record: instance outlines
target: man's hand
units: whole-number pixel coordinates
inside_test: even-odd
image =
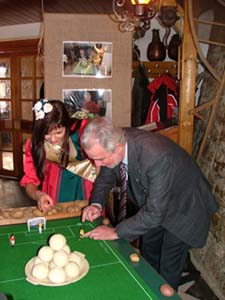
[[[94,205],[90,205],[90,206],[85,207],[82,212],[82,222],[87,221],[85,220],[89,221],[92,221],[96,219],[101,216],[101,211],[99,207]]]
[[[114,228],[108,226],[102,225],[103,226],[99,226],[92,230],[88,232],[87,232],[82,236],[84,237],[88,237],[95,240],[113,240],[118,239],[118,236]]]

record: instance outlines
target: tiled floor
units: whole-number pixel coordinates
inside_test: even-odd
[[[185,272],[182,277],[184,282],[179,288],[178,292],[182,300],[219,300],[205,282],[197,271],[192,264],[188,259]],[[19,182],[14,180],[8,179],[0,179],[0,209],[5,208],[18,207],[31,206],[35,205],[35,202],[28,198],[25,193],[23,189],[19,187]]]

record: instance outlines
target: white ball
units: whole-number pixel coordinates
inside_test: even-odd
[[[52,235],[49,241],[49,244],[52,249],[57,251],[62,249],[66,244],[66,238],[61,234],[56,234]]]
[[[80,255],[75,252],[71,252],[69,255],[69,261],[71,261],[77,263],[79,265],[80,265],[82,260]]]
[[[64,269],[61,267],[58,267],[51,269],[48,274],[48,276],[49,280],[53,283],[55,283],[59,284],[65,282],[66,276]]]
[[[43,248],[42,246],[38,252],[38,256],[42,261],[47,262],[51,261],[53,257],[54,251],[48,246],[43,246]]]
[[[35,265],[34,265],[32,269],[32,276],[39,280],[43,280],[47,278],[49,270],[48,269],[47,265],[43,263],[39,263]]]
[[[53,256],[53,262],[56,266],[61,267],[65,266],[67,264],[68,260],[68,254],[63,250],[58,250],[60,251],[56,251]]]
[[[75,278],[79,275],[80,271],[80,268],[77,263],[70,261],[72,262],[68,262],[68,263],[65,267],[65,272],[67,276],[67,277],[71,278]]]
[[[71,251],[69,246],[67,245],[65,245],[62,250],[63,250],[68,254],[70,254]]]
[[[49,268],[50,269],[54,269],[52,268],[58,267],[53,263],[55,262],[51,261],[48,266]]]
[[[43,261],[37,256],[33,258],[33,265],[35,265],[39,263],[43,263]]]

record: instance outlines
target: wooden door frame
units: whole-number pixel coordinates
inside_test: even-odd
[[[0,176],[13,177],[17,178],[20,177],[23,169],[22,152],[22,139],[23,129],[21,129],[21,121],[22,117],[21,106],[21,88],[17,81],[19,78],[19,74],[15,72],[15,69],[11,68],[11,72],[10,76],[11,80],[11,92],[12,114],[12,129],[7,131],[12,131],[13,135],[13,159],[15,163],[14,166],[14,170],[12,171],[2,169],[0,175]],[[31,40],[22,40],[8,41],[0,42],[0,58],[9,57],[11,67],[14,63],[14,66],[19,63],[18,56],[26,56],[28,55],[37,56],[38,52],[38,39],[33,39]],[[19,64],[16,69],[20,70]],[[31,127],[28,129],[28,132]]]

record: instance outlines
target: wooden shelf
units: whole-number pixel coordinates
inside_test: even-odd
[[[176,125],[177,126],[173,126],[162,129],[158,131],[155,132],[158,133],[162,135],[166,136],[172,140],[176,143],[178,143],[178,126]]]
[[[134,61],[132,65],[132,76],[135,77],[137,68],[138,68],[139,64],[143,64],[146,69],[146,73],[149,78],[154,78],[160,76],[164,74],[169,74],[175,78],[177,77],[177,62],[173,61],[151,61],[153,62],[147,61],[140,62],[138,61]]]
[[[75,201],[58,203],[46,213],[43,213],[39,210],[38,210],[36,206],[28,207],[11,208],[7,209],[1,209],[0,212],[0,225],[18,224],[22,223],[26,223],[29,218],[41,217],[45,217],[47,221],[48,220],[52,220],[56,219],[65,218],[77,217],[81,215],[81,211],[84,207],[88,205],[88,202],[85,200],[77,200]]]

